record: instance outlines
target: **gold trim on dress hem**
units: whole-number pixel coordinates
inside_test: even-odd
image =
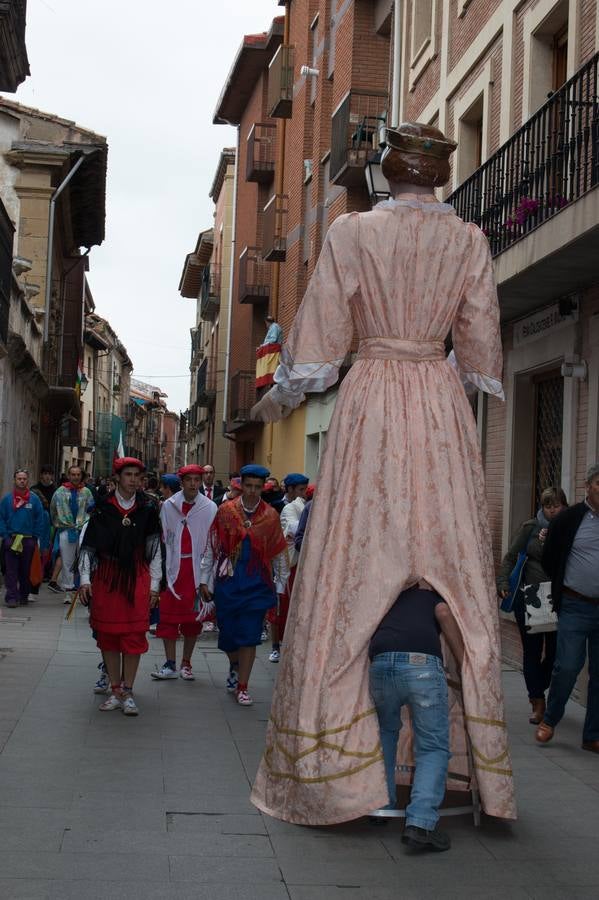
[[[472,744],[472,750],[473,754],[477,757],[483,762],[489,764],[495,764],[500,762],[506,758],[509,752],[507,748],[501,753],[497,756],[493,758],[486,756]]]
[[[481,770],[501,775],[510,776],[510,778],[513,774],[512,769],[506,769],[480,764],[475,761],[474,765],[477,770]]]
[[[271,715],[270,720],[277,731],[281,734],[292,736],[309,738],[317,740],[328,735],[340,733],[347,730],[359,721],[377,712],[374,706],[368,710],[355,716],[346,724],[335,728],[325,729],[319,732],[315,733],[281,727]]]
[[[476,716],[466,715],[465,718],[468,721],[475,723],[504,728],[506,728],[506,724],[505,721],[485,718]]]
[[[366,761],[360,765],[345,771],[323,776],[309,777],[303,777],[290,773],[274,771],[271,767],[269,758],[274,747],[268,747],[265,752],[264,757],[265,762],[269,771],[269,775],[274,778],[287,779],[291,780],[297,783],[313,784],[318,783],[322,783],[353,775],[358,773],[379,761],[383,761],[383,756],[382,752],[374,758]]]
[[[276,739],[274,746],[293,764],[307,757],[321,748],[338,751],[342,756],[352,756],[365,759],[370,758],[381,752],[381,746],[379,741],[372,751],[347,750],[340,746],[326,741],[319,741],[312,747],[296,755],[291,753]]]

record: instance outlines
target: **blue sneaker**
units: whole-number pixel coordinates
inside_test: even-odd
[[[236,693],[239,681],[237,669],[231,669],[227,678],[226,683],[226,689],[228,693]]]
[[[105,694],[109,692],[110,684],[104,663],[102,662],[97,666],[101,674],[94,686],[93,690],[95,694]]]

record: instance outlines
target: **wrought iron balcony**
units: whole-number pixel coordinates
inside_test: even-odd
[[[239,259],[239,301],[243,303],[255,303],[268,302],[270,295],[271,273],[271,267],[263,258],[260,251],[254,247],[249,247],[244,249]]]
[[[596,54],[570,79],[492,156],[449,197],[459,216],[480,226],[487,236],[494,256],[498,255],[588,192],[599,184],[599,113],[598,78],[599,54]]]
[[[6,348],[8,337],[8,332],[11,291],[14,227],[3,204],[0,199],[0,343]]]
[[[272,118],[291,118],[292,112],[294,76],[294,67],[295,47],[288,45],[280,45],[269,66],[267,102],[267,115]]]
[[[94,448],[95,444],[95,430],[87,428],[88,429],[82,429],[81,434],[81,444],[82,448],[90,449]]]
[[[214,320],[220,306],[221,272],[221,267],[217,264],[212,264],[204,269],[200,294],[200,314],[203,320]]]
[[[287,221],[288,207],[288,196],[275,194],[269,201],[263,211],[263,259],[270,262],[285,262],[286,254]]]
[[[230,407],[231,415],[231,419],[234,425],[239,425],[250,421],[250,411],[255,402],[256,395],[255,384],[255,371],[237,371],[231,380],[231,403]]]
[[[379,151],[379,130],[386,120],[386,112],[388,105],[388,95],[384,92],[370,92],[351,90],[332,115],[331,153],[330,160],[330,178],[334,183],[347,187],[365,186],[364,168],[366,163],[372,160]]]
[[[191,333],[191,353],[190,368],[202,361],[203,355],[201,328],[194,328]]]
[[[196,378],[196,401],[199,408],[208,408],[212,406],[216,397],[216,387],[214,378],[208,367],[208,359],[206,358],[199,367]]]
[[[247,141],[246,181],[267,184],[271,183],[274,177],[275,167],[276,135],[276,124],[256,123],[251,128]]]

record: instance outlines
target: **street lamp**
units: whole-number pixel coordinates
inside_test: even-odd
[[[383,173],[381,163],[382,153],[380,150],[370,159],[366,161],[365,168],[365,177],[368,191],[372,206],[375,206],[380,201],[389,199],[390,195],[389,184]]]

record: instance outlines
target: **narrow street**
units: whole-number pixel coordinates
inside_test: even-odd
[[[599,759],[579,749],[583,709],[573,704],[551,747],[535,747],[520,674],[509,670],[504,674],[521,819],[513,826],[487,819],[477,831],[468,816],[444,820],[454,842],[450,853],[415,858],[405,855],[399,822],[376,828],[363,821],[333,828],[310,829],[291,826],[262,816],[249,802],[249,787],[261,753],[275,669],[262,649],[251,686],[257,703],[251,708],[239,708],[223,690],[226,665],[213,640],[205,639],[194,659],[197,681],[153,683],[148,674],[162,658],[161,642],[154,639],[143,661],[136,692],[141,713],[137,719],[97,711],[99,700],[92,694],[98,656],[81,607],[71,623],[64,622],[64,609],[44,587],[37,603],[21,610],[2,610],[0,624],[0,896],[5,900],[120,900],[205,900],[344,900],[475,897],[595,900],[599,890],[599,858],[596,852],[599,817]]]

